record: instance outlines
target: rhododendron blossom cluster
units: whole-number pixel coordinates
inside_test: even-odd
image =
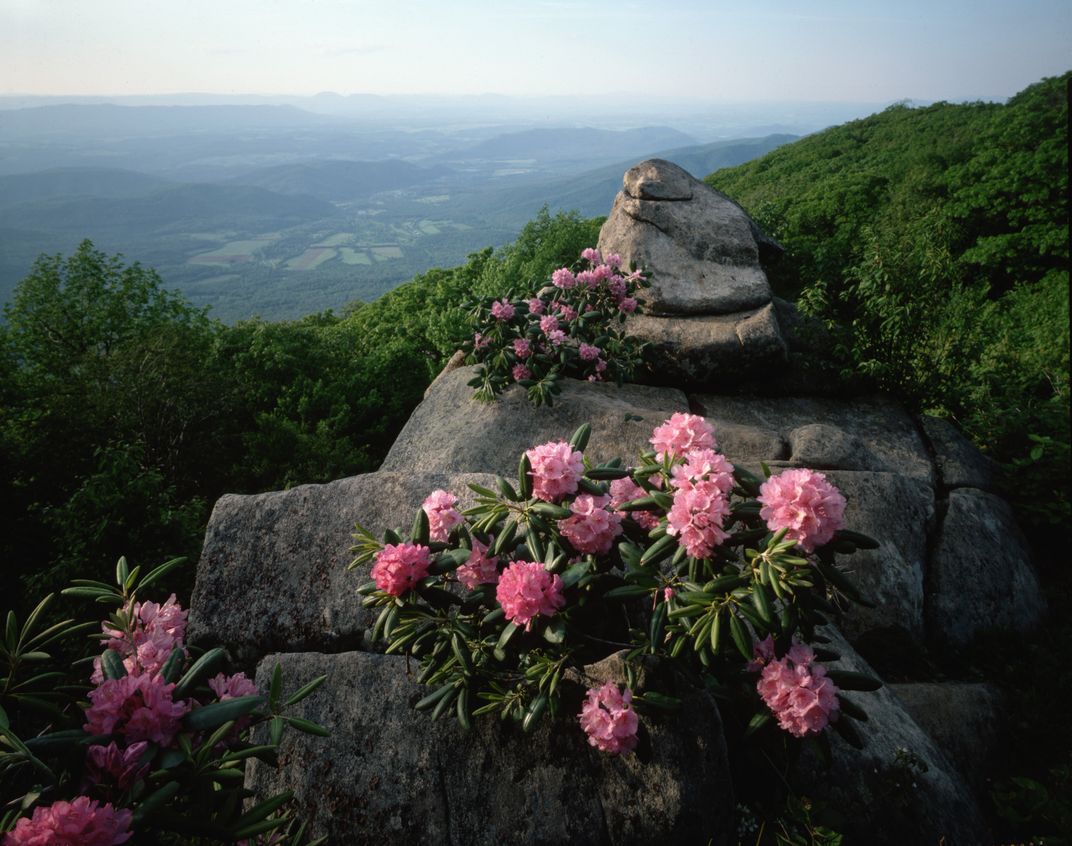
[[[581,725],[588,737],[588,742],[597,749],[615,755],[633,750],[637,744],[638,716],[631,706],[633,692],[628,688],[620,692],[618,685],[608,681],[598,688],[589,689],[579,716]]]
[[[190,709],[190,702],[173,700],[175,685],[167,682],[160,675],[140,674],[105,680],[89,694],[90,706],[86,711],[85,730],[92,735],[112,735],[123,738],[124,743],[150,741],[165,746],[169,744],[179,730],[180,720]]]
[[[770,660],[762,669],[757,689],[764,702],[776,716],[780,727],[797,737],[818,733],[839,716],[840,706],[837,687],[827,675],[827,669],[815,660],[815,653],[809,645],[793,644],[784,658]]]
[[[807,469],[787,469],[763,482],[758,499],[763,505],[760,513],[772,531],[786,530],[786,536],[798,542],[806,553],[829,542],[837,530],[843,527],[846,501],[843,495],[828,481],[823,473]]]
[[[378,556],[371,574],[380,589],[394,596],[400,596],[412,589],[422,579],[426,576],[430,563],[428,546],[404,543],[386,546]]]
[[[521,384],[535,404],[551,403],[561,377],[567,376],[595,382],[611,379],[620,383],[629,378],[640,364],[643,344],[623,331],[626,317],[640,310],[641,301],[636,294],[648,283],[641,271],[623,271],[619,255],[602,256],[597,249],[586,249],[577,268],[560,267],[551,274],[551,285],[515,301],[500,299],[471,310],[472,337],[463,341],[468,363],[479,365],[477,374],[471,382],[480,399],[489,400],[513,384]]]
[[[4,837],[3,846],[114,846],[127,842],[133,835],[130,829],[134,813],[127,809],[117,809],[108,803],[102,804],[85,796],[80,796],[71,801],[57,801],[48,806],[35,808],[32,817],[20,819],[13,830]]]
[[[562,582],[560,577],[549,573],[543,564],[526,561],[515,561],[506,568],[499,578],[496,593],[496,599],[504,611],[506,619],[527,630],[531,629],[533,620],[538,616],[552,617],[565,603],[562,593]]]
[[[486,487],[470,483],[476,505],[457,513],[454,493],[435,491],[405,539],[395,530],[380,539],[358,526],[354,566],[369,565],[372,581],[359,588],[364,606],[378,611],[372,637],[420,662],[419,678],[431,691],[415,705],[438,717],[449,708],[465,728],[474,716],[491,712],[517,720],[526,731],[546,712],[560,714],[564,678],[597,675],[588,668],[614,651],[623,677],[589,690],[578,717],[592,747],[616,755],[636,747],[638,726],[674,698],[633,682],[647,660],[682,664],[681,675],[650,673],[644,678],[706,678],[745,712],[738,724],[763,726],[773,713],[780,728],[796,737],[812,736],[830,726],[847,733],[838,715],[855,719],[839,697],[839,683],[870,684],[869,680],[825,668],[800,638],[828,620],[817,610],[837,608],[831,600],[858,596],[834,557],[834,539],[840,555],[877,542],[842,528],[844,497],[818,472],[791,469],[764,481],[732,463],[718,450],[714,427],[701,416],[677,412],[651,432],[650,445],[630,466],[618,458],[598,465],[584,459],[591,428],[583,425],[569,440],[553,440],[528,448],[520,458],[516,485],[500,477]],[[597,284],[603,271],[557,272],[554,285],[566,291]],[[745,667],[761,673],[758,688],[740,670]],[[593,345],[581,348],[582,358],[600,354]],[[549,331],[557,319],[554,312],[541,318]],[[448,531],[439,515],[452,511]]]
[[[421,506],[429,519],[431,539],[437,541],[446,541],[453,528],[463,522],[464,518],[456,508],[459,499],[450,492],[441,489],[433,491]]]
[[[531,467],[533,493],[539,499],[549,502],[557,502],[566,496],[576,493],[583,470],[583,456],[581,452],[573,449],[564,441],[546,443],[526,451]]]

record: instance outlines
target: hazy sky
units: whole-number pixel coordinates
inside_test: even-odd
[[[1034,81],[1072,68],[1072,0],[903,0],[881,3],[864,0],[648,0],[526,0],[377,0],[0,0],[0,94],[151,94],[183,92],[309,94],[327,90],[340,92],[546,95],[622,93],[741,100],[887,101],[908,98],[929,100],[1009,96]]]

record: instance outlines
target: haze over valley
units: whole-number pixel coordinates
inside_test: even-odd
[[[652,154],[668,158],[698,176],[747,161],[799,136],[880,109],[883,104],[717,104],[683,100],[631,103],[626,99],[470,97],[378,97],[323,94],[308,98],[199,96],[94,98],[0,97],[0,301],[7,301],[39,253],[68,253],[86,237],[100,249],[155,268],[168,285],[227,321],[259,315],[271,319],[289,318],[374,298],[429,267],[456,265],[476,250],[509,242],[541,207],[593,216],[607,213],[626,167]]]

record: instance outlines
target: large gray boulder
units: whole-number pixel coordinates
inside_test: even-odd
[[[202,646],[225,645],[240,665],[251,669],[263,654],[276,651],[339,650],[360,648],[364,632],[375,622],[372,612],[362,608],[355,590],[368,575],[347,570],[355,520],[378,535],[388,528],[408,528],[423,500],[436,488],[448,489],[460,497],[465,508],[474,502],[467,483],[489,484],[494,478],[480,474],[409,474],[380,472],[348,478],[321,485],[305,485],[285,491],[253,495],[226,495],[216,503],[207,530],[191,604],[188,630],[190,642]]]
[[[930,736],[980,796],[985,791],[988,772],[1002,738],[1004,710],[1000,692],[992,685],[979,682],[916,682],[889,685],[911,716]]]
[[[713,424],[720,447],[729,459],[747,462],[778,461],[819,470],[864,470],[899,474],[931,485],[934,480],[934,469],[926,447],[912,418],[894,400],[881,396],[863,397],[849,401],[830,398],[737,396],[701,393],[691,396],[694,407]]]
[[[798,789],[805,795],[825,800],[829,807],[843,816],[842,829],[847,842],[883,846],[944,843],[948,846],[979,846],[990,842],[982,812],[965,780],[928,734],[915,721],[892,690],[884,687],[874,692],[845,694],[868,713],[869,720],[858,728],[864,748],[856,749],[831,731],[832,763],[828,770],[815,756],[808,756],[796,777]],[[840,660],[829,664],[830,668],[877,675],[832,626],[821,632],[830,639],[830,647],[840,654]]]
[[[920,418],[922,428],[932,448],[941,484],[948,488],[970,487],[993,491],[996,485],[996,466],[992,459],[985,456],[967,439],[953,423],[943,419],[923,414]]]
[[[516,476],[519,458],[523,451],[547,441],[569,439],[578,426],[588,421],[593,428],[587,455],[595,463],[619,456],[627,462],[651,446],[647,443],[653,429],[676,411],[688,411],[688,401],[680,390],[627,384],[620,387],[610,384],[561,379],[562,392],[553,406],[534,407],[520,387],[514,385],[490,403],[473,399],[473,389],[466,384],[475,375],[475,367],[462,367],[445,373],[433,384],[423,402],[414,411],[381,466],[382,470],[400,472],[447,472],[470,471]]]
[[[291,789],[300,816],[311,821],[311,833],[338,844],[488,844],[625,844],[730,842],[734,803],[721,724],[716,705],[708,694],[696,693],[685,701],[678,715],[662,719],[641,718],[641,742],[635,754],[612,758],[589,747],[576,719],[584,689],[565,681],[567,709],[554,720],[545,719],[530,735],[492,715],[474,719],[472,731],[464,733],[451,718],[435,722],[411,706],[429,690],[408,677],[406,658],[355,652],[331,655],[301,653],[266,657],[257,671],[258,685],[265,686],[278,662],[290,691],[324,673],[325,685],[291,714],[316,721],[331,731],[330,740],[290,733],[283,742],[278,770],[252,761],[246,784],[262,797]],[[619,678],[615,658],[589,669],[594,678]]]
[[[934,644],[941,647],[966,645],[978,633],[989,629],[1006,628],[1025,633],[1036,626],[1045,614],[1045,600],[1030,560],[1030,551],[1008,503],[991,493],[970,488],[960,488],[949,492],[948,504],[929,563],[927,616],[928,634]]]
[[[611,211],[600,232],[599,247],[605,253],[618,253],[626,265],[634,264],[653,273],[653,286],[644,294],[652,315],[726,314],[754,309],[771,302],[771,290],[759,259],[758,228],[736,203],[668,161],[653,158],[628,169]]]

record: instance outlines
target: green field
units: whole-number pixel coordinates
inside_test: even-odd
[[[398,245],[382,245],[369,248],[374,258],[378,261],[385,261],[393,259],[399,259],[403,257],[403,251]]]
[[[337,253],[335,249],[327,248],[313,247],[306,250],[300,255],[289,260],[286,265],[287,269],[305,271],[314,269],[325,262],[336,257]]]
[[[349,265],[371,265],[372,261],[364,250],[355,250],[349,247],[344,247],[339,250],[339,256],[343,263]]]
[[[189,259],[189,263],[194,264],[223,265],[250,262],[257,251],[270,243],[272,239],[235,240],[213,251],[197,254]],[[206,234],[200,234],[194,237],[206,238]]]

